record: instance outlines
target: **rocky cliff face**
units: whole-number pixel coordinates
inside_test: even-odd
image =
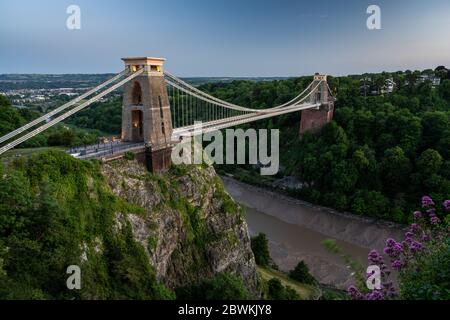
[[[258,279],[254,258],[250,246],[250,241],[247,226],[241,209],[224,190],[222,182],[212,167],[174,167],[166,174],[157,176],[148,173],[144,167],[135,161],[125,160],[104,164],[101,170],[114,194],[132,204],[144,208],[144,213],[135,214],[116,212],[114,219],[114,228],[117,232],[130,223],[134,239],[144,247],[150,263],[155,269],[157,278],[171,289],[191,284],[222,272],[226,272],[241,276],[246,286],[255,297],[259,296]]]

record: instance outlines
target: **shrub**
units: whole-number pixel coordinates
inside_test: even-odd
[[[362,300],[403,299],[414,300],[430,299],[435,300],[450,300],[450,242],[449,227],[446,221],[450,210],[450,201],[446,200],[443,204],[443,210],[436,206],[433,200],[426,195],[422,200],[422,210],[414,212],[414,222],[410,226],[405,234],[404,240],[399,242],[393,239],[387,239],[384,253],[389,259],[389,264],[385,263],[385,258],[374,249],[369,254],[370,265],[377,265],[381,271],[381,289],[368,292],[363,288],[358,288],[351,286],[348,290],[351,299]],[[390,279],[391,270],[398,272],[398,286],[400,290],[396,292],[394,284]],[[444,217],[444,223],[441,222]]]
[[[268,281],[268,292],[267,292],[269,299],[276,300],[296,300],[301,299],[295,290],[288,286],[284,287],[279,279],[275,278],[272,278],[272,279]]]
[[[295,269],[290,271],[289,276],[291,278],[299,282],[306,284],[312,284],[316,283],[316,281],[314,277],[310,274],[309,269],[305,262],[304,261],[300,261],[295,268]]]
[[[180,288],[176,290],[177,299],[182,300],[246,300],[250,298],[250,295],[245,287],[241,278],[227,273],[217,274],[214,278],[205,280],[197,284]]]
[[[129,160],[130,161],[135,159],[135,154],[132,152],[125,152],[124,157],[125,160]]]
[[[270,262],[270,256],[268,246],[268,241],[266,235],[262,233],[261,233],[257,236],[252,238],[251,241],[251,246],[253,253],[254,254],[256,263],[261,266],[268,266]]]

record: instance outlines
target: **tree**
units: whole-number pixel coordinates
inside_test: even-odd
[[[450,100],[450,80],[446,79],[441,84],[439,88],[439,92],[441,96],[445,99]]]
[[[439,172],[443,163],[443,159],[441,155],[437,151],[432,149],[428,149],[421,154],[417,161],[417,168],[419,172],[422,176],[424,178],[428,177]]]
[[[31,191],[29,182],[21,172],[14,172],[8,175],[8,173],[1,177],[0,182],[0,240],[3,235],[8,236],[14,231],[18,233],[25,224],[26,222],[26,213],[29,212],[31,204],[33,203],[33,198],[31,195]]]
[[[386,189],[390,192],[394,192],[400,190],[405,187],[408,183],[409,179],[409,175],[411,171],[411,167],[410,160],[406,157],[404,152],[402,148],[398,147],[394,147],[389,149],[385,151],[383,160],[381,165],[383,177],[384,184]]]
[[[444,112],[435,111],[433,112],[426,112],[423,116],[421,120],[421,124],[423,129],[423,133],[422,146],[425,148],[435,148],[439,141],[446,136],[447,131],[449,128],[450,119],[448,115]]]
[[[356,169],[353,165],[351,161],[336,161],[331,164],[331,171],[329,175],[331,187],[332,191],[333,190],[341,191],[347,194],[353,191],[357,181],[358,177],[358,173]]]
[[[291,278],[299,282],[306,284],[315,284],[316,282],[315,278],[311,275],[308,267],[304,261],[300,261],[295,268],[295,269],[290,271],[289,276]]]
[[[267,292],[269,299],[276,300],[298,300],[300,297],[295,290],[288,286],[285,287],[278,278],[272,278],[272,279],[268,281],[267,285],[268,289]]]
[[[261,233],[255,237],[254,236],[251,240],[251,246],[253,253],[254,254],[256,263],[261,266],[268,266],[270,262],[270,256],[268,246],[268,241],[266,235],[262,233]]]
[[[7,133],[19,127],[25,123],[25,119],[21,116],[19,111],[16,108],[12,107],[10,101],[4,96],[0,94],[0,137]]]
[[[450,70],[446,70],[448,69],[444,66],[439,66],[435,69],[435,73],[439,78],[440,76],[441,80],[447,79],[449,78]]]
[[[1,95],[0,93],[0,107],[7,107],[11,106],[11,104],[8,98],[5,95]]]
[[[353,212],[360,215],[365,215],[373,217],[384,218],[388,218],[389,208],[389,200],[381,193],[377,191],[359,190],[355,193],[351,207]]]

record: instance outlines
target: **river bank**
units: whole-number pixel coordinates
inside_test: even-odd
[[[382,250],[386,239],[390,237],[398,239],[403,234],[402,227],[393,223],[338,212],[331,209],[318,206],[271,191],[240,182],[228,177],[222,177],[227,190],[236,201],[247,208],[246,220],[251,234],[264,233],[269,237],[269,248],[273,259],[281,269],[287,271],[294,268],[300,260],[304,260],[309,266],[313,275],[321,282],[343,288],[354,283],[354,275],[340,257],[327,251],[321,243],[327,239],[334,239],[344,252],[363,265],[367,265],[367,254],[371,248]]]

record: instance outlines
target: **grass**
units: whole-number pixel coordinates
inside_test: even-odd
[[[295,290],[301,298],[301,300],[317,300],[321,295],[321,290],[314,286],[300,283],[290,278],[285,274],[279,271],[269,268],[258,266],[257,270],[260,276],[264,282],[267,282],[273,278],[278,278],[284,286],[289,286]]]
[[[66,149],[62,147],[43,147],[41,148],[33,148],[13,149],[8,151],[2,155],[0,157],[0,162],[6,164],[19,158],[24,157],[28,157],[37,152],[41,152],[51,150],[60,150],[62,151]]]

